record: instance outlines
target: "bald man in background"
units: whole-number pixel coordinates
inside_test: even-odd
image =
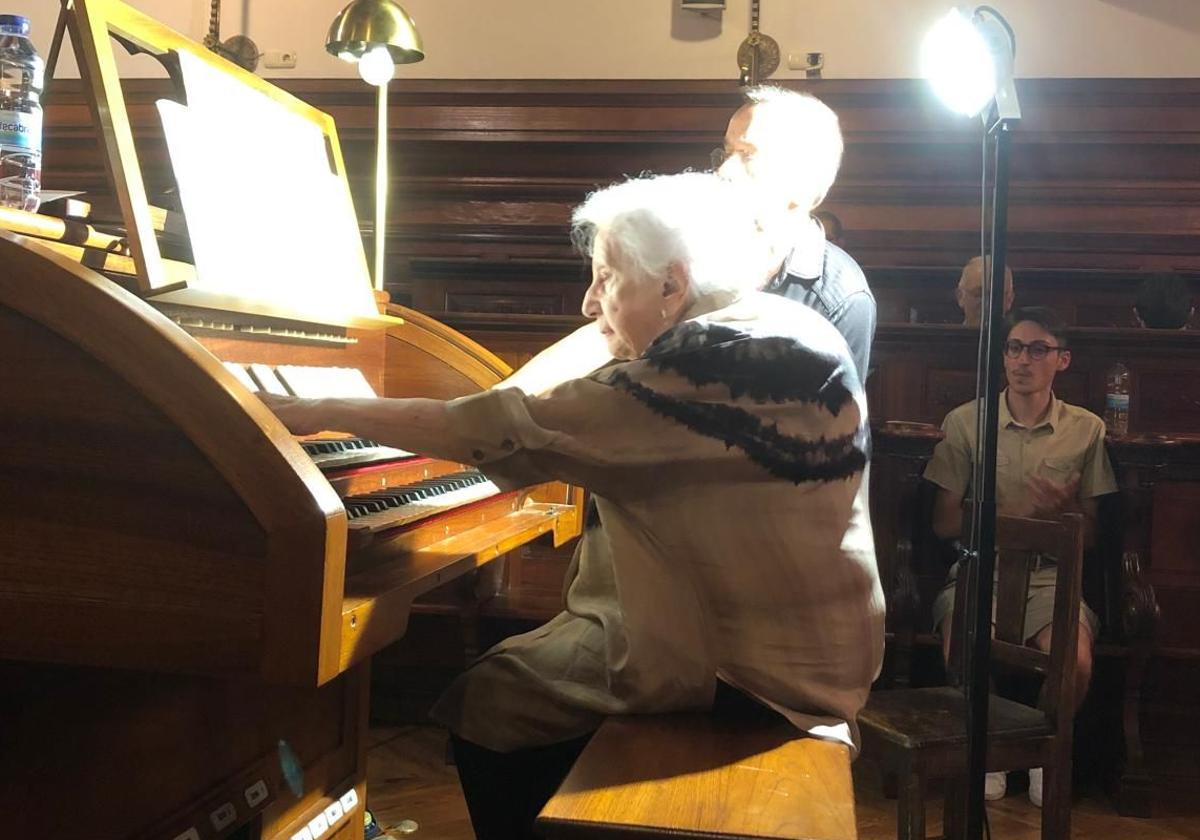
[[[981,256],[975,256],[963,268],[955,294],[956,303],[963,312],[964,316],[963,324],[972,327],[980,327],[982,316],[982,304],[985,261]],[[1012,269],[1005,265],[1003,314],[1007,315],[1012,308],[1014,297]]]

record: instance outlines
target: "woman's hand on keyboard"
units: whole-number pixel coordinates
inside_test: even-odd
[[[259,397],[264,403],[293,434],[300,435],[314,434],[328,428],[328,424],[322,421],[321,404],[326,401],[317,399],[307,399],[263,393],[258,393]]]

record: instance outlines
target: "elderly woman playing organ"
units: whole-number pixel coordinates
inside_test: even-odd
[[[513,386],[445,402],[423,399],[270,400],[271,406],[295,433],[340,429],[431,456],[471,463],[505,489],[555,479],[582,485],[593,493],[589,516],[569,573],[563,612],[537,630],[507,639],[483,655],[452,684],[433,711],[450,730],[472,820],[479,837],[528,837],[534,818],[606,715],[709,709],[728,698],[773,709],[808,734],[855,744],[854,720],[881,665],[884,609],[867,512],[858,493],[869,452],[864,394],[845,341],[825,319],[802,304],[758,291],[769,257],[737,187],[706,173],[631,180],[593,194],[574,213],[574,236],[593,268],[582,311],[595,321],[613,360],[534,397]]]

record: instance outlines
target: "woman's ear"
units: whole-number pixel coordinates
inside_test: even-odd
[[[1058,353],[1058,362],[1057,371],[1064,371],[1069,367],[1071,360],[1071,350],[1063,350]]]
[[[690,273],[682,262],[675,261],[669,264],[662,282],[662,290],[663,302],[669,308],[682,309],[686,304],[689,298],[691,283]]]

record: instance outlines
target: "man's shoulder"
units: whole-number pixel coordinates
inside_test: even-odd
[[[839,290],[843,298],[859,293],[864,294],[873,300],[873,296],[861,267],[853,257],[834,243],[826,241],[825,246],[825,254],[823,278],[827,286],[832,286]]]
[[[947,412],[943,420],[942,427],[945,437],[944,439],[954,443],[964,443],[973,446],[975,437],[977,421],[977,402],[973,400],[956,407]]]
[[[770,335],[789,338],[799,344],[824,352],[835,352],[845,344],[840,332],[822,315],[800,301],[766,292],[758,291],[744,296],[739,302],[738,313],[752,313],[752,320],[745,321],[744,328],[748,335],[756,336]]]
[[[1065,402],[1060,400],[1059,406],[1060,418],[1060,423],[1065,429],[1081,435],[1085,434],[1092,435],[1104,430],[1104,422],[1099,416],[1084,407]]]
[[[947,412],[945,420],[947,424],[952,422],[957,423],[963,423],[969,421],[973,423],[977,414],[977,400],[971,400],[959,405]]]

